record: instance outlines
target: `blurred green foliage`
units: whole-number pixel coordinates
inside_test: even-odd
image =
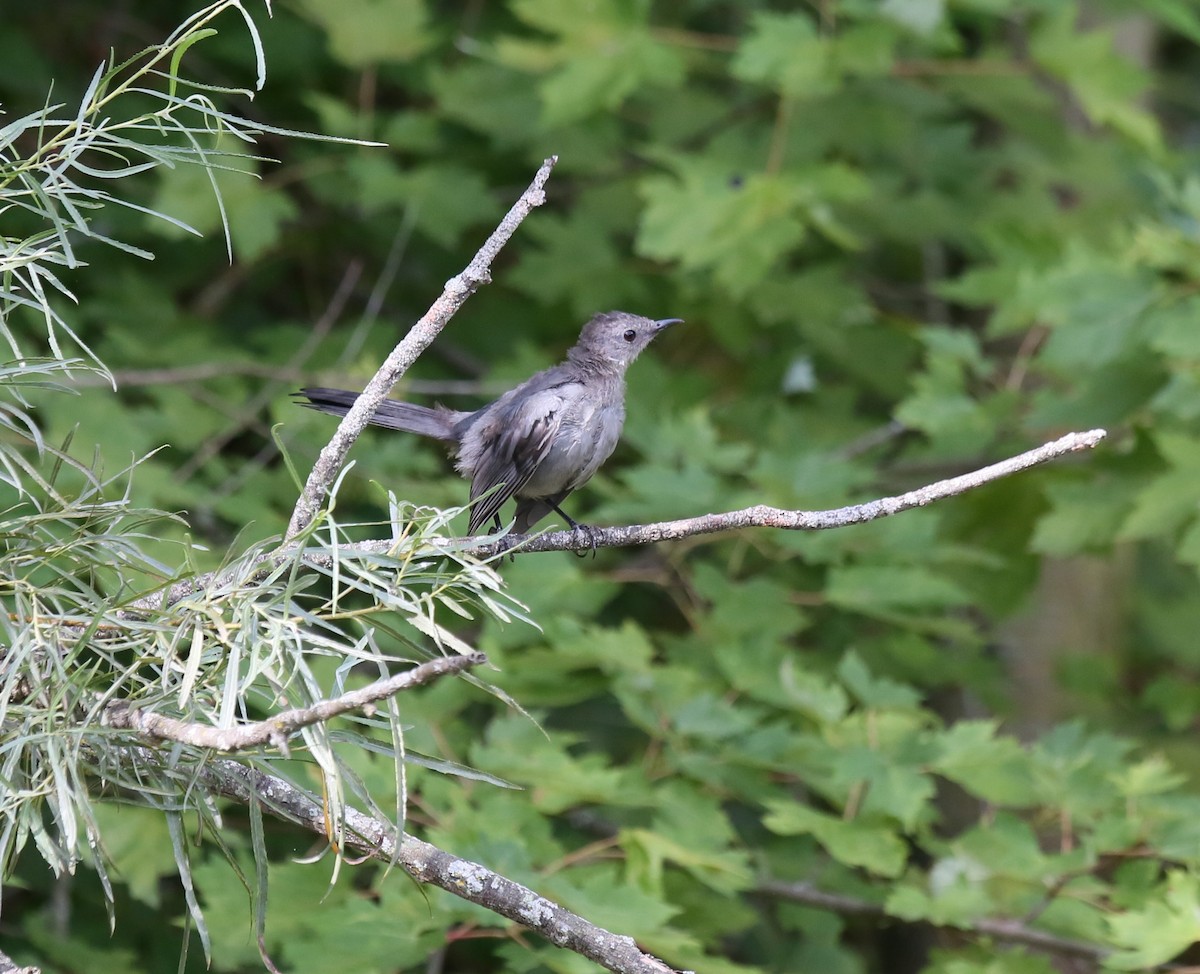
[[[268,124],[388,142],[387,150],[264,139],[257,178],[222,172],[235,258],[227,263],[215,204],[194,170],[130,180],[128,191],[208,233],[202,241],[128,211],[105,213],[113,234],[155,252],[154,264],[99,247],[84,248],[72,321],[121,382],[38,403],[52,440],[69,431],[116,466],[168,444],[138,468],[132,491],[145,506],[181,511],[214,552],[281,531],[296,493],[271,431],[303,467],[333,430],[328,419],[295,409],[285,393],[307,381],[358,387],[477,246],[548,154],[560,154],[546,204],[523,225],[493,275],[408,378],[421,383],[474,380],[481,395],[554,360],[594,310],[685,317],[632,371],[625,445],[571,509],[595,523],[659,520],[760,503],[827,508],[900,491],[1032,446],[1069,429],[1110,428],[1103,449],[892,520],[812,536],[754,531],[641,550],[521,557],[502,572],[543,630],[488,621],[476,635],[502,687],[546,728],[458,680],[401,699],[413,747],[518,783],[520,792],[414,768],[410,826],[432,841],[520,881],[685,969],[1048,971],[1047,956],[974,933],[981,918],[1034,918],[1040,929],[1112,950],[1111,966],[1136,970],[1172,960],[1200,938],[1200,756],[1194,733],[1200,713],[1200,172],[1197,155],[1200,12],[1189,0],[1126,3],[1055,0],[837,0],[809,5],[673,0],[514,0],[444,5],[412,0],[278,0],[272,20],[260,19],[269,77],[252,110]],[[266,948],[285,970],[592,970],[477,908],[367,865],[329,887],[329,870],[304,864],[308,837],[275,831]],[[152,811],[113,805],[106,832],[118,882],[117,931],[111,939],[86,872],[64,898],[29,857],[5,893],[6,950],[49,971],[158,971],[175,962],[184,911],[169,848]],[[110,46],[129,53],[186,17],[191,5],[63,2],[8,11],[0,38],[0,95],[10,116],[77,95]],[[431,445],[378,432],[366,435],[338,502],[364,518],[379,516],[387,488],[418,504],[461,504],[466,490]],[[194,867],[219,972],[259,970],[246,889],[221,857]],[[765,879],[803,882],[858,898],[896,920],[844,916],[755,891]],[[228,29],[186,53],[195,74],[236,84],[252,62],[242,34]],[[360,756],[360,773],[386,808],[392,765]],[[248,857],[249,834],[233,812],[226,841]],[[899,943],[895,920],[962,928],[964,935],[923,927]]]

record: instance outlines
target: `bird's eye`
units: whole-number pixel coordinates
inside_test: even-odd
[[[632,343],[636,337],[637,333],[634,329],[630,329],[624,332],[623,337],[626,342]]]

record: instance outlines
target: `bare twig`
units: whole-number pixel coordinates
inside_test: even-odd
[[[106,709],[103,722],[107,727],[132,730],[154,738],[227,752],[246,749],[270,743],[286,752],[287,737],[303,727],[330,720],[349,711],[359,709],[408,689],[428,684],[445,675],[458,672],[487,662],[482,652],[430,660],[410,670],[384,678],[335,698],[320,701],[310,706],[282,711],[265,720],[224,729],[177,719],[131,707],[123,702],[113,703]]]
[[[490,281],[490,264],[527,215],[545,200],[544,187],[557,160],[553,155],[544,161],[530,185],[506,215],[466,268],[447,282],[442,294],[395,348],[343,418],[330,441],[320,453],[294,509],[285,537],[288,541],[310,524],[322,504],[351,447],[391,388],[428,346],[474,291]]]
[[[1098,960],[1112,952],[1099,945],[1053,934],[1029,926],[1018,920],[983,917],[954,928],[969,934],[973,933],[1013,943],[1018,943],[1056,954]],[[847,915],[886,916],[886,911],[882,905],[848,895],[828,892],[805,882],[791,882],[771,879],[759,883],[755,892]]]
[[[674,974],[671,967],[640,950],[632,938],[614,934],[548,900],[529,889],[482,866],[406,834],[397,838],[394,826],[351,808],[346,810],[346,842],[357,850],[387,862],[396,862],[416,880],[436,886],[531,929],[558,946],[574,951],[612,971],[627,974]],[[256,799],[275,813],[321,835],[327,836],[326,810],[318,801],[283,779],[227,759],[210,762],[199,772],[209,791],[245,804]]]
[[[375,280],[357,325],[350,333],[337,359],[338,363],[352,362],[356,359],[370,331],[378,321],[387,295],[397,276],[418,221],[422,207],[418,200],[410,200],[406,205],[381,269]]]
[[[891,442],[909,431],[908,427],[899,421],[893,419],[845,444],[836,451],[836,456],[840,459],[847,460],[854,459],[878,447]]]
[[[1067,454],[1094,448],[1108,435],[1102,428],[1085,432],[1068,434],[1042,446],[967,474],[934,483],[900,495],[836,509],[821,511],[795,511],[760,505],[736,511],[709,514],[653,524],[592,529],[585,537],[582,532],[558,531],[532,536],[511,535],[500,540],[470,546],[467,550],[482,558],[517,549],[523,552],[571,550],[589,550],[595,547],[640,545],[750,527],[766,527],[790,530],[821,530],[858,524],[895,514],[964,492]]]

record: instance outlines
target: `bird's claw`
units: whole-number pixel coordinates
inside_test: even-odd
[[[571,526],[572,534],[581,533],[585,535],[589,544],[591,553],[593,560],[596,556],[598,548],[593,528],[588,525],[576,522],[572,522]],[[589,553],[585,550],[573,549],[573,553],[577,557],[584,558]]]

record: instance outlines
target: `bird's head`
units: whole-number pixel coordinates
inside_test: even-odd
[[[623,370],[629,366],[660,332],[671,324],[678,323],[683,319],[673,318],[655,320],[624,312],[613,311],[596,314],[584,327],[578,342],[569,354],[572,359],[581,362],[603,364]]]

